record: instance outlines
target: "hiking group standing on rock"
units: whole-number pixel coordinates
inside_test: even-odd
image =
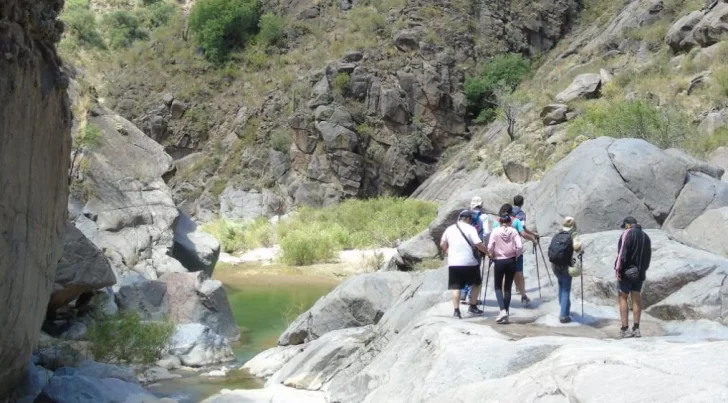
[[[540,295],[540,279],[537,250],[541,252],[541,259],[546,262],[540,243],[540,235],[526,228],[526,215],[522,208],[525,199],[519,195],[514,197],[514,205],[504,204],[499,210],[497,219],[491,221],[483,209],[483,200],[478,196],[472,198],[469,210],[464,210],[459,213],[455,224],[448,227],[442,235],[440,246],[447,255],[449,272],[448,289],[452,291],[452,302],[454,309],[454,317],[461,319],[460,303],[469,304],[468,312],[477,315],[484,314],[478,306],[481,288],[484,278],[486,282],[482,303],[484,309],[491,266],[494,272],[493,279],[495,295],[500,310],[495,323],[504,324],[509,322],[512,288],[514,282],[521,297],[521,306],[528,307],[531,301],[527,295],[523,272],[524,264],[524,239],[532,242],[536,263]],[[642,305],[641,292],[651,260],[651,240],[634,218],[628,215],[620,226],[624,231],[619,238],[615,266],[621,323],[620,338],[641,337],[639,325]],[[548,259],[558,283],[559,319],[562,324],[571,322],[571,289],[573,277],[581,277],[583,318],[583,295],[582,260],[584,251],[576,234],[577,226],[574,217],[564,217],[560,231],[552,239],[548,249]],[[633,326],[630,331],[628,317],[629,311],[628,296],[632,299]],[[488,257],[488,274],[485,274],[486,256]]]

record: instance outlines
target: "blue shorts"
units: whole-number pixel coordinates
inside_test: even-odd
[[[517,258],[517,263],[516,272],[521,272],[521,274],[524,270],[524,256],[522,255]]]
[[[628,280],[618,280],[617,285],[618,291],[622,293],[628,294],[632,292],[641,292],[642,287],[643,285],[643,281],[636,281],[632,282]]]

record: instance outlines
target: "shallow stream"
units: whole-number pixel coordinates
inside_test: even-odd
[[[174,371],[184,377],[175,380],[165,381],[150,387],[153,392],[176,399],[181,403],[199,402],[223,389],[250,389],[263,387],[263,381],[249,375],[246,371],[232,370],[224,377],[214,378],[199,375],[224,366],[231,368],[238,368],[257,354],[276,345],[279,336],[293,319],[309,308],[321,297],[330,292],[341,280],[331,276],[308,274],[306,270],[275,267],[268,271],[261,268],[240,265],[217,270],[214,277],[225,284],[237,323],[241,328],[241,340],[233,345],[237,361],[216,366],[197,372]]]

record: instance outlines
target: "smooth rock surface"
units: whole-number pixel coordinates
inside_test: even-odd
[[[728,231],[728,207],[722,207],[720,208],[707,210],[692,222],[685,230],[685,238],[690,240],[694,244],[700,247],[716,254],[728,257],[728,237],[720,235]]]
[[[167,296],[170,312],[170,318],[178,324],[199,323],[208,326],[216,333],[232,341],[236,341],[240,336],[240,332],[238,328],[229,303],[226,290],[220,281],[207,279],[203,272],[193,273],[172,273],[162,276],[159,280],[167,285]]]
[[[0,292],[2,299],[0,306],[0,381],[0,400],[6,396],[11,388],[17,386],[26,374],[32,349],[37,341],[53,287],[56,265],[62,253],[68,191],[68,170],[70,158],[72,117],[67,93],[68,77],[61,72],[61,61],[54,48],[61,35],[62,25],[56,20],[62,5],[56,0],[6,0],[0,3],[0,48],[4,49],[0,62],[0,185]]]
[[[170,313],[170,307],[167,295],[167,283],[160,281],[154,281],[143,279],[122,285],[116,295],[116,301],[120,310],[124,311],[131,310],[138,312],[143,319],[148,320],[159,321],[166,320]]]
[[[570,85],[556,96],[556,101],[562,104],[570,102],[580,98],[590,99],[598,96],[601,86],[601,78],[600,74],[592,73],[587,74],[582,74],[576,77]]]
[[[151,403],[160,400],[137,384],[125,382],[114,378],[101,378],[82,376],[54,376],[35,402],[40,403],[119,403],[146,402]]]
[[[99,248],[90,241],[73,225],[69,224],[66,229],[63,254],[59,260],[54,283],[54,290],[51,296],[50,305],[51,309],[57,308],[69,303],[83,293],[114,285],[117,280],[107,258]]]
[[[80,376],[100,378],[114,378],[129,383],[138,383],[137,377],[132,369],[125,367],[87,360],[82,362],[76,367],[65,367],[57,369],[54,374],[56,376]]]
[[[299,316],[280,337],[278,342],[279,346],[296,345],[319,338],[328,332],[335,330],[368,325],[377,323],[384,313],[399,296],[410,280],[410,276],[404,273],[396,272],[382,272],[359,275],[348,279],[335,288],[332,292],[317,301],[313,307]]]
[[[304,347],[299,345],[291,345],[283,347],[279,346],[264,351],[258,354],[252,359],[247,361],[242,368],[247,370],[253,375],[257,377],[267,379],[282,368],[288,362],[295,356],[304,351]]]
[[[275,386],[270,388],[247,390],[230,390],[226,389],[222,390],[220,394],[215,395],[202,401],[202,403],[327,403],[323,392],[306,391],[282,386]]]
[[[183,365],[194,367],[210,365],[230,361],[234,359],[233,351],[227,339],[217,334],[208,327],[198,323],[177,325],[175,333],[170,341],[168,353],[178,357]]]
[[[201,271],[211,277],[215,266],[219,257],[220,251],[220,243],[212,236],[199,230],[196,224],[187,215],[180,212],[180,217],[174,232],[174,243],[172,255],[189,271]]]

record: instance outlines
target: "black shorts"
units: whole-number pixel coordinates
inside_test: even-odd
[[[461,290],[467,285],[473,285],[478,286],[482,284],[482,279],[479,265],[475,265],[471,266],[450,266],[449,269],[448,290]]]
[[[622,280],[618,280],[617,285],[618,291],[625,294],[629,294],[631,292],[641,292],[643,285],[643,281],[631,281],[624,279]]]

